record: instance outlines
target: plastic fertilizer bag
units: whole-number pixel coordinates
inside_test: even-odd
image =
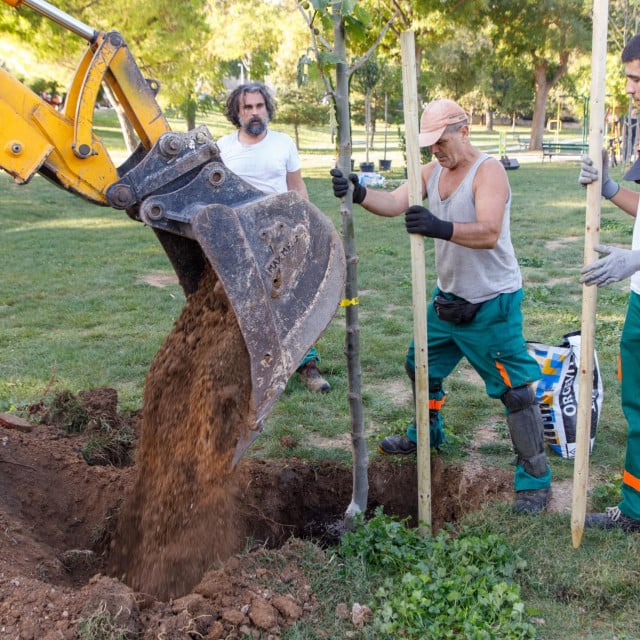
[[[578,405],[579,371],[581,337],[579,331],[564,335],[562,345],[553,346],[535,342],[528,342],[528,351],[538,362],[541,369],[542,377],[534,386],[543,418],[545,440],[554,452],[565,458],[575,459]],[[590,443],[590,453],[592,450],[603,403],[603,386],[596,352],[594,350],[594,376],[593,380]]]

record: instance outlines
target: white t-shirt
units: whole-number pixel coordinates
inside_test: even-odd
[[[298,151],[291,137],[279,132],[268,130],[266,136],[258,143],[250,145],[242,145],[238,139],[238,131],[222,136],[216,141],[224,164],[234,173],[256,188],[266,193],[282,193],[288,191],[286,178],[288,173],[301,169],[301,164]]]
[[[633,229],[632,250],[640,250],[640,199],[639,201]],[[640,295],[640,271],[636,271],[631,277],[630,282],[630,290]]]

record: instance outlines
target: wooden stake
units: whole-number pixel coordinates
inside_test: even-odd
[[[572,542],[575,549],[580,546],[585,522],[589,465],[595,342],[595,317],[597,294],[597,287],[583,285],[578,407],[571,522]],[[592,62],[589,132],[589,156],[596,166],[600,166],[599,179],[587,186],[587,196],[584,253],[584,264],[588,264],[598,257],[594,247],[599,243],[602,173],[601,163],[605,121],[605,111],[604,107],[607,40],[608,0],[593,0]]]
[[[424,237],[419,234],[410,234],[412,277],[413,314],[415,359],[416,425],[417,433],[418,513],[422,534],[426,533],[424,525],[431,526],[431,484],[428,379],[427,337],[426,318],[426,287],[424,245]],[[401,33],[402,73],[407,169],[409,193],[409,205],[422,205],[422,183],[420,167],[418,98],[414,32],[409,30]]]

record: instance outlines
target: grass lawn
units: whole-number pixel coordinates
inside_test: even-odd
[[[1,173],[3,281],[0,314],[0,411],[14,411],[56,390],[76,391],[105,385],[117,389],[123,409],[139,409],[146,371],[181,310],[184,298],[168,260],[152,232],[120,212],[87,204],[36,176],[27,186],[18,186]],[[580,549],[572,550],[568,515],[553,514],[537,519],[513,518],[506,508],[491,505],[469,517],[469,521],[504,536],[529,564],[519,578],[525,603],[537,620],[538,638],[635,639],[640,536],[586,531]],[[558,344],[565,333],[580,329],[582,291],[577,279],[583,252],[585,192],[577,183],[577,162],[535,159],[508,173],[513,191],[512,236],[525,281],[525,334],[529,340]],[[379,437],[403,430],[412,414],[410,388],[403,366],[404,351],[412,336],[410,249],[402,218],[381,219],[356,206],[355,227],[358,254],[359,308],[363,398],[367,436],[372,456]],[[266,429],[247,455],[284,459],[288,456],[335,459],[350,465],[349,415],[344,338],[344,312],[341,308],[317,345],[332,392],[325,395],[310,395],[294,376],[268,420]],[[596,344],[605,386],[604,407],[591,462],[592,509],[616,504],[627,428],[622,415],[616,371],[618,344],[628,296],[627,281],[599,290]],[[502,405],[488,398],[470,367],[463,362],[447,382],[448,400],[444,415],[450,441],[441,455],[455,461],[480,424],[494,431],[496,445],[485,450],[487,463],[507,468],[510,463]],[[305,178],[311,198],[340,228],[340,216],[327,173],[333,162],[332,143],[326,130],[303,130],[301,142]],[[601,241],[630,245],[632,220],[603,201]],[[116,151],[123,151],[116,125],[109,113],[99,114],[98,131]],[[391,180],[403,179],[402,159],[396,134],[387,151],[392,160]],[[549,454],[555,481],[572,479],[572,462]],[[205,119],[216,137],[230,129],[219,114]],[[427,286],[435,284],[432,245],[426,240]],[[283,435],[293,436],[299,445],[283,451],[280,443]],[[381,130],[372,157],[382,158]],[[356,162],[364,160],[361,144],[356,147]],[[291,638],[312,638],[299,629]],[[367,585],[344,585],[355,592]],[[618,179],[622,172],[615,167],[610,174]]]

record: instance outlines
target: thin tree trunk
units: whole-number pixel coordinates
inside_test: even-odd
[[[370,150],[373,151],[375,150],[376,123],[375,113],[375,111],[371,120],[370,129]]]
[[[345,514],[344,524],[347,529],[353,529],[353,519],[356,514],[365,512],[368,498],[368,455],[364,427],[361,388],[361,367],[359,349],[359,339],[360,329],[358,315],[357,257],[355,241],[352,195],[350,190],[341,205],[342,237],[347,266],[345,293],[346,324],[345,347],[348,375],[348,394],[351,422],[351,434],[353,453],[353,484],[352,499]],[[336,64],[335,103],[338,132],[338,165],[344,175],[351,173],[351,158],[352,152],[349,101],[349,73],[346,61],[346,46],[343,19],[334,5],[334,42],[336,57],[341,61]]]
[[[365,160],[368,164],[369,161],[370,141],[371,110],[371,97],[368,91],[365,96]]]

